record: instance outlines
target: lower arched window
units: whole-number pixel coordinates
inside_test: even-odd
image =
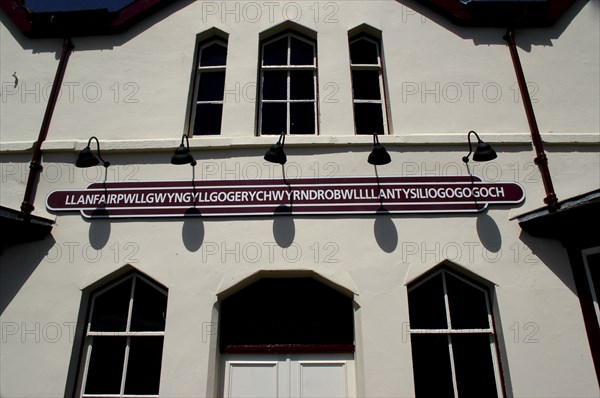
[[[409,285],[408,294],[410,317],[410,331],[416,396],[429,397],[491,397],[503,395],[495,334],[488,291],[486,287],[468,278],[442,267]]]
[[[105,396],[116,397],[139,396],[158,396],[160,379],[167,301],[167,289],[137,273],[131,273],[92,293],[90,297],[90,304],[86,326],[84,346],[80,367],[79,396],[86,397]]]

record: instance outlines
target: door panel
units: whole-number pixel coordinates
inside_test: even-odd
[[[280,396],[278,389],[278,373],[279,369],[278,362],[267,361],[261,362],[244,362],[232,361],[227,364],[226,373],[228,381],[225,387],[226,396],[231,397],[252,397],[259,398],[276,397]]]
[[[312,398],[339,398],[355,396],[355,384],[353,354],[304,354],[290,355],[260,354],[253,355],[233,354],[228,354],[223,356],[225,367],[223,387],[223,396],[229,398],[252,397],[268,397],[289,398],[293,397]]]

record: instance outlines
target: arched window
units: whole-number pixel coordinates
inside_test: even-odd
[[[496,342],[488,292],[484,286],[444,268],[442,268],[411,284],[408,290],[411,341],[416,395],[426,397],[434,396],[455,397],[490,397],[503,395],[499,364],[497,357]]]
[[[384,134],[388,131],[382,56],[379,39],[364,33],[350,38],[350,64],[352,76],[353,98],[355,129],[356,134]]]
[[[87,320],[84,347],[80,368],[79,395],[85,397],[104,395],[119,397],[136,396],[158,396],[167,304],[167,292],[165,288],[136,273],[132,273],[93,293],[90,297],[90,307]]]
[[[198,44],[194,90],[194,101],[192,109],[190,135],[217,135],[221,133],[222,116],[224,100],[225,76],[227,52],[227,41],[218,37],[203,41]]]
[[[259,107],[259,134],[316,134],[318,129],[317,116],[317,62],[316,58],[317,50],[315,41],[302,35],[287,31],[288,32],[266,40],[261,43],[261,49]]]
[[[311,278],[263,278],[222,301],[220,315],[220,340],[221,351],[225,353],[254,352],[354,352],[354,332],[352,299],[325,285]]]

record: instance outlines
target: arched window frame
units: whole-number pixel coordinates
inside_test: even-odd
[[[258,112],[258,135],[298,134],[316,135],[319,131],[318,92],[318,79],[317,44],[316,40],[296,32],[293,30],[289,29],[284,32],[265,39],[260,43],[260,65],[258,99],[259,97]],[[280,131],[264,132],[264,124],[263,119],[264,117],[263,104],[286,103],[286,120],[285,131]],[[294,132],[292,127],[291,116],[291,106],[295,103],[311,103],[313,106],[313,132]],[[283,71],[287,72],[286,90],[286,99],[265,99],[264,94],[265,78],[264,73],[270,71]],[[308,71],[313,71],[312,81],[313,89],[313,99],[291,99],[291,72],[296,71]],[[282,39],[287,38],[287,65],[265,65],[265,46]],[[313,51],[312,64],[291,65],[291,42],[292,38],[299,40],[312,46]]]
[[[216,135],[221,134],[223,111],[225,99],[224,95],[225,87],[226,65],[228,44],[226,39],[218,36],[214,36],[208,39],[199,41],[197,47],[195,65],[195,71],[193,87],[192,108],[190,116],[189,129],[189,136]],[[201,100],[199,98],[201,88],[200,83],[202,78],[213,77],[218,75],[223,75],[223,83],[217,89],[221,91],[216,98]],[[216,128],[210,131],[206,130],[207,126],[201,123],[203,120],[196,120],[197,111],[200,106],[215,106],[220,107],[219,116],[215,118]],[[218,65],[202,65],[202,61],[203,51],[214,45],[222,46],[225,50],[225,63]]]
[[[409,332],[411,336],[418,335],[446,335],[449,353],[450,364],[454,397],[459,397],[458,385],[454,354],[452,346],[452,336],[457,335],[467,335],[484,334],[488,336],[490,347],[490,352],[495,382],[497,396],[502,397],[506,396],[500,359],[500,355],[499,344],[495,328],[489,289],[485,286],[461,274],[450,269],[444,265],[418,280],[408,285],[409,301],[410,306],[410,293],[434,278],[441,274],[442,280],[445,313],[448,324],[446,328],[413,328],[409,325]],[[487,312],[488,328],[456,328],[452,326],[452,318],[450,310],[446,275],[450,275],[484,293],[485,306]],[[436,383],[432,375],[431,383]],[[413,363],[415,359],[413,351]]]
[[[133,308],[136,285],[137,281],[141,280],[162,294],[168,299],[168,290],[161,285],[137,272],[128,272],[127,274],[90,293],[89,306],[87,313],[86,320],[82,353],[80,358],[79,373],[76,392],[76,395],[83,398],[100,396],[107,397],[159,397],[159,391],[154,394],[125,393],[125,387],[127,379],[128,365],[132,338],[161,337],[164,344],[165,330],[157,331],[131,330]],[[122,373],[119,393],[85,393],[90,367],[90,363],[95,339],[104,338],[118,337],[122,337],[126,338],[125,352],[124,352]],[[92,322],[96,298],[130,279],[132,280],[129,297],[127,319],[124,331],[92,331]],[[161,354],[160,363],[162,368],[162,355],[163,349],[161,348]],[[164,312],[163,317],[166,323],[166,312]],[[159,373],[158,377],[160,377],[160,368]]]
[[[361,32],[352,36],[349,40],[350,66],[352,75],[353,99],[353,108],[355,133],[359,135],[366,134],[372,134],[376,132],[379,134],[389,134],[389,127],[387,103],[387,96],[384,73],[384,65],[380,39],[369,34]],[[359,71],[376,71],[378,74],[378,79],[379,99],[366,99],[356,98],[355,93],[355,88],[358,83],[354,77],[354,73]],[[357,107],[361,104],[378,104],[381,108],[382,119],[380,128],[372,129],[374,131],[359,131],[359,127],[357,123]],[[363,40],[375,45],[377,57],[377,63],[373,64],[352,63],[352,44]]]

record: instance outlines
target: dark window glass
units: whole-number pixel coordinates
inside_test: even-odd
[[[288,38],[287,36],[268,44],[264,45],[263,60],[263,65],[287,65],[288,43]]]
[[[125,394],[158,394],[159,390],[161,367],[163,343],[163,336],[145,336],[143,337],[132,337],[130,341],[130,347],[125,388]]]
[[[448,337],[444,334],[411,334],[411,343],[416,397],[453,397],[454,393],[448,345]]]
[[[200,74],[200,78],[198,90],[198,94],[197,101],[222,101],[224,94],[225,74],[224,70],[220,72],[204,72]]]
[[[600,253],[593,254],[587,255],[587,263],[591,278],[592,285],[593,285],[596,296],[596,300],[600,299],[599,298],[600,292]]]
[[[354,99],[375,100],[380,100],[381,96],[379,82],[379,71],[365,70],[352,70],[352,79]]]
[[[91,321],[91,331],[125,331],[129,309],[129,304],[130,300],[132,279],[128,279],[120,283],[95,297],[93,305],[93,311]]]
[[[223,104],[197,104],[196,109],[194,128],[194,135],[215,135],[219,134],[221,130],[222,114]]]
[[[139,278],[136,281],[130,331],[164,331],[165,327],[165,323],[167,300],[167,296]]]
[[[94,337],[92,351],[89,364],[85,389],[85,394],[119,394],[120,390],[124,360],[126,343],[127,337]]]
[[[485,329],[489,328],[488,310],[486,304],[487,299],[485,293],[481,290],[455,277],[450,274],[446,274],[446,284],[449,304],[451,325],[453,329]]]
[[[286,131],[286,122],[287,124],[286,116],[287,112],[286,109],[287,107],[286,103],[262,103],[262,134],[276,134],[278,135]]]
[[[497,397],[497,390],[491,352],[490,339],[489,334],[453,334],[451,337],[458,391],[459,397]]]
[[[314,103],[310,102],[308,103],[292,103],[290,106],[290,130],[291,134],[312,134],[315,132],[314,109]]]
[[[408,292],[410,325],[411,329],[445,329],[448,327],[445,307],[442,275],[438,274]]]
[[[226,63],[227,50],[225,46],[215,43],[202,49],[201,52],[200,66],[224,66]]]
[[[364,39],[360,39],[350,44],[350,55],[352,64],[378,64],[378,56],[377,45],[374,43]]]
[[[303,41],[296,38],[292,37],[290,47],[291,45],[291,65],[314,65],[314,48],[312,44]]]
[[[263,99],[268,100],[287,100],[287,71],[265,71],[263,75]]]
[[[291,99],[310,99],[310,100],[314,99],[314,75],[313,71],[290,71],[290,95]]]
[[[220,326],[219,330],[221,350],[230,345],[308,344],[354,344],[352,299],[311,278],[300,278],[280,279],[264,278],[223,300],[221,304]]]
[[[383,122],[382,105],[377,103],[354,103],[355,128],[357,134],[371,134],[375,133],[379,134],[383,134]]]

